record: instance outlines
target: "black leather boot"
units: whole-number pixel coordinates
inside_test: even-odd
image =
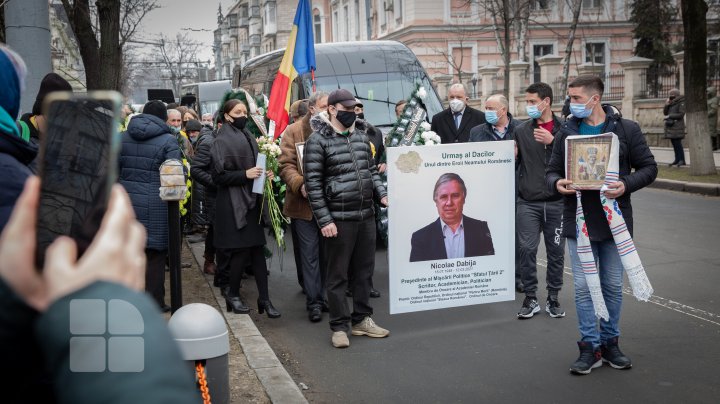
[[[247,314],[251,311],[247,306],[241,299],[239,296],[234,296],[226,295],[225,299],[226,301],[226,308],[228,312],[232,311],[233,313],[240,314]]]
[[[578,345],[580,352],[578,359],[571,365],[570,369],[571,373],[583,375],[588,374],[595,368],[602,366],[602,361],[600,349],[595,349],[591,342],[579,341]]]
[[[258,299],[257,304],[258,302],[258,313],[263,314],[266,310],[268,318],[277,318],[281,316],[281,313],[276,309],[274,307],[270,300],[261,301],[263,300]]]
[[[618,337],[615,337],[601,344],[602,361],[608,363],[612,367],[616,369],[628,369],[632,367],[631,360],[619,349],[618,342]]]

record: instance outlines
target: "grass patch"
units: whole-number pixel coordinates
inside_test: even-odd
[[[658,164],[658,178],[688,182],[696,182],[707,183],[720,184],[720,174],[704,176],[694,176],[690,174],[689,168],[685,167],[679,168],[673,167],[671,168],[666,165],[662,165]]]

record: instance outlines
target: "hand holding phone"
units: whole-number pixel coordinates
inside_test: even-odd
[[[52,93],[45,99],[44,110],[47,130],[41,140],[39,159],[39,173],[41,184],[37,223],[37,239],[36,262],[38,268],[43,268],[46,248],[59,236],[69,236],[75,240],[80,256],[85,252],[99,228],[108,203],[111,187],[116,182],[119,141],[116,119],[119,114],[121,96],[118,92],[101,91],[82,94],[63,92]]]

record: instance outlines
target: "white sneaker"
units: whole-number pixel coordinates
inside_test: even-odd
[[[337,331],[332,333],[332,345],[337,348],[346,348],[350,345],[348,337],[345,331]]]
[[[375,338],[383,338],[389,336],[389,331],[376,325],[372,319],[368,316],[361,322],[357,324],[352,326],[352,335],[356,336],[360,336],[364,335]]]

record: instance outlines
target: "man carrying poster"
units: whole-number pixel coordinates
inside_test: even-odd
[[[619,348],[619,323],[622,304],[623,272],[626,272],[634,295],[641,300],[647,300],[652,292],[632,239],[633,223],[630,194],[652,183],[657,175],[657,165],[637,122],[622,118],[612,107],[600,104],[605,84],[596,76],[579,76],[568,85],[572,117],[565,123],[556,139],[546,176],[546,184],[564,196],[564,231],[572,266],[580,340],[578,344],[580,355],[570,368],[571,373],[587,374],[607,361],[615,369],[629,369],[633,363]],[[592,136],[612,132],[612,146],[606,178],[600,190],[577,190],[566,172],[566,139],[570,136]]]
[[[494,251],[491,234],[486,222],[468,217],[463,214],[463,209],[467,195],[467,189],[465,183],[460,176],[454,173],[445,173],[437,180],[433,193],[433,198],[440,218],[412,234],[410,262],[492,255]]]

